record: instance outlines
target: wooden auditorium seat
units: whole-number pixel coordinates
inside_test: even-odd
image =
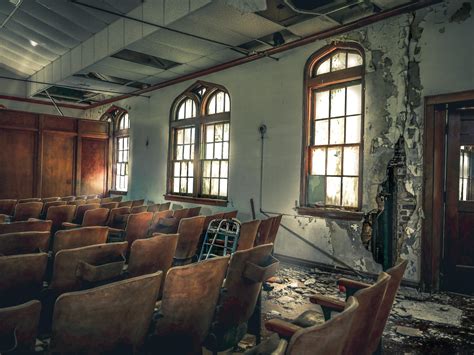
[[[148,205],[146,210],[147,212],[151,212],[155,213],[159,211],[160,209],[160,204],[150,204],[152,205]]]
[[[15,207],[17,203],[17,200],[15,199],[0,199],[0,214],[8,215],[9,216],[13,215]]]
[[[148,332],[161,282],[162,272],[155,273],[124,280],[88,290],[63,294],[56,300],[53,317],[50,349],[51,353],[136,353],[145,341]]]
[[[34,253],[32,254],[26,254],[6,256],[0,256],[0,290],[0,307],[16,305],[29,301],[38,297],[43,285],[43,281],[45,273],[48,258],[48,254],[44,253]]]
[[[277,234],[281,221],[282,215],[279,215],[262,220],[260,226],[256,240],[254,245],[259,245],[271,243],[275,242]]]
[[[97,199],[98,197],[98,195],[96,194],[90,194],[92,195],[87,195],[86,200]]]
[[[86,204],[99,204],[100,206],[101,200],[100,198],[95,198],[93,199],[88,199],[86,200]]]
[[[105,208],[96,208],[85,211],[83,219],[81,224],[65,222],[61,224],[64,229],[78,228],[80,227],[95,226],[105,226],[108,220],[109,210]]]
[[[169,210],[171,206],[171,202],[164,202],[166,203],[161,203],[159,206],[159,211]]]
[[[118,206],[119,208],[122,207],[132,207],[133,201],[122,201],[121,203],[120,201]]]
[[[73,223],[80,224],[82,224],[83,219],[86,211],[98,208],[100,208],[100,204],[96,203],[88,203],[86,204],[77,206],[76,212],[73,221]]]
[[[130,214],[128,217],[125,229],[119,229],[109,228],[109,241],[124,241],[128,242],[129,249],[134,241],[138,239],[143,239],[147,237],[148,231],[153,217],[153,213],[149,212],[144,212],[136,214]]]
[[[35,344],[37,335],[41,309],[41,302],[37,300],[33,300],[22,304],[4,308],[0,308],[0,353],[17,353],[22,354],[33,353],[35,349]]]
[[[63,196],[65,197],[60,197],[60,200],[68,202],[73,201],[77,198],[74,196]]]
[[[164,219],[172,217],[173,213],[173,211],[171,210],[166,210],[162,211],[159,211],[154,213],[153,217],[148,234],[151,235],[156,232],[157,232],[157,227],[159,224],[161,219]]]
[[[47,212],[49,208],[55,206],[60,206],[68,204],[64,201],[61,201],[57,200],[55,201],[51,201],[45,202],[43,201],[44,204],[43,205],[42,211],[40,215],[40,216],[43,220],[46,216]]]
[[[49,208],[45,218],[52,221],[51,232],[53,236],[61,227],[63,223],[70,223],[73,221],[74,215],[76,211],[76,205],[62,205],[60,206],[53,206]]]
[[[68,205],[73,205],[77,206],[84,205],[88,202],[84,199],[75,199],[75,200],[67,202]]]
[[[50,232],[52,225],[52,221],[47,221],[39,220],[35,219],[30,221],[24,221],[8,223],[0,224],[0,234],[23,232],[32,231],[36,231],[40,232],[42,231],[46,231]]]
[[[161,302],[157,314],[155,314],[149,346],[153,353],[174,354],[200,354],[202,345],[211,325],[226,272],[230,256],[218,257],[201,262],[183,266],[171,268],[167,274]]]
[[[50,231],[40,232],[34,231],[32,232],[20,232],[4,234],[0,235],[0,255],[7,255],[28,254],[40,252],[48,252],[50,236]]]
[[[129,207],[123,206],[125,207],[120,207],[114,208],[110,210],[109,217],[107,223],[107,227],[122,229],[124,226],[126,222],[126,218],[128,218],[128,214],[130,214],[130,207]]]
[[[199,215],[201,208],[200,206],[196,207],[190,208],[189,209],[188,213],[186,217],[194,217]]]
[[[147,212],[148,207],[144,205],[140,205],[142,206],[136,206],[131,208],[131,212],[129,213],[134,214],[145,212]]]
[[[257,235],[261,221],[259,220],[254,220],[246,222],[241,224],[237,250],[244,250],[252,248],[254,246]]]
[[[178,231],[178,242],[175,255],[174,262],[175,265],[182,265],[190,263],[192,259],[196,254],[205,218],[205,216],[197,216],[195,217],[185,218],[181,219],[179,224]]]
[[[173,217],[161,218],[158,223],[155,227],[155,232],[160,233],[173,234],[177,233],[178,228],[180,220],[188,217],[189,212],[189,208],[185,208],[187,209],[183,209],[173,210]]]
[[[58,201],[60,200],[60,197],[56,196],[55,197],[51,197],[43,198],[40,200],[44,203]]]
[[[229,219],[236,218],[238,213],[238,211],[237,210],[233,210],[235,211],[224,212],[223,219]]]
[[[13,221],[25,221],[29,219],[30,218],[39,218],[43,207],[43,203],[41,202],[26,202],[24,203],[18,203],[15,207],[14,214],[12,220]]]
[[[139,199],[137,200],[133,200],[132,203],[131,207],[134,208],[132,207],[142,206],[144,205],[144,201],[146,200],[142,199]]]
[[[58,231],[54,236],[54,241],[52,249],[53,256],[54,255],[61,250],[78,248],[93,245],[106,243],[107,240],[108,228],[104,226],[88,226],[90,227],[74,228],[76,229]]]
[[[101,203],[100,207],[102,208],[106,208],[110,210],[116,208],[117,208],[119,203],[117,202],[115,202],[111,201],[113,202]]]
[[[42,202],[41,198],[26,198],[22,199],[19,199],[18,201],[19,205],[21,203],[38,202]]]

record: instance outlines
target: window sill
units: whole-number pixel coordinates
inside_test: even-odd
[[[227,206],[228,202],[227,200],[212,199],[208,198],[203,198],[187,196],[178,195],[164,194],[165,200],[172,201],[177,201],[191,203],[207,205],[222,206]]]
[[[359,211],[353,211],[333,208],[313,207],[298,207],[297,211],[299,215],[306,215],[325,218],[336,219],[341,220],[360,221],[363,219],[364,213]]]
[[[128,191],[123,191],[113,190],[109,190],[109,195],[119,195],[124,196],[128,194]]]

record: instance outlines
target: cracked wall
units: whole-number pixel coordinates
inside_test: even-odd
[[[418,282],[420,273],[423,166],[423,96],[473,89],[474,70],[470,60],[474,56],[471,36],[474,24],[470,9],[471,1],[446,1],[435,6],[385,20],[352,32],[279,54],[280,60],[263,59],[199,78],[225,86],[229,90],[231,98],[231,137],[229,196],[229,209],[238,209],[240,220],[251,219],[249,198],[259,199],[260,145],[258,126],[264,122],[268,127],[264,156],[264,168],[263,209],[288,214],[282,222],[322,250],[333,255],[352,267],[363,271],[378,272],[382,269],[363,246],[360,237],[362,223],[300,216],[295,216],[295,201],[299,200],[302,132],[303,73],[305,63],[314,52],[333,41],[354,41],[364,46],[366,62],[363,183],[363,212],[377,207],[375,198],[387,176],[387,167],[394,154],[394,147],[400,136],[404,136],[404,148],[406,156],[406,173],[403,180],[404,191],[415,203],[406,212],[406,223],[400,243],[401,256],[410,260],[405,278]],[[129,198],[145,197],[155,201],[162,201],[166,186],[169,110],[174,99],[194,81],[188,81],[150,93],[152,98],[130,98],[116,104],[128,108],[131,116],[132,146],[131,188]],[[277,253],[326,264],[335,265],[334,261],[280,228],[275,248]],[[98,115],[98,109],[87,113],[92,119]],[[208,213],[219,208],[205,208]]]

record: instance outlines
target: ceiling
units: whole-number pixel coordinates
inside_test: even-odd
[[[255,12],[246,12],[251,1],[189,0],[187,11],[173,15],[173,20],[166,21],[166,16],[179,8],[166,8],[175,4],[168,0],[80,0],[81,4],[66,0],[23,0],[0,32],[0,67],[18,76],[44,82],[46,86],[34,87],[29,94],[42,98],[46,96],[44,89],[49,88],[51,96],[60,101],[90,104],[188,74],[297,40],[311,34],[339,26],[411,2],[406,0],[266,0],[266,9]],[[88,40],[101,34],[108,28],[109,37],[114,36],[129,35],[126,25],[140,21],[123,19],[122,15],[148,20],[135,40],[123,41],[100,56],[96,53],[89,60],[77,65],[71,64],[67,75],[38,75],[54,70],[53,65],[59,58],[71,56],[73,62],[75,50],[82,45],[82,57],[87,57]],[[16,9],[13,0],[2,0],[0,4],[0,24]],[[123,33],[113,30],[123,20]],[[154,6],[152,11],[145,11],[139,7]],[[199,2],[207,5],[194,9],[194,4]],[[255,0],[255,4],[262,5],[262,0]],[[149,26],[150,23],[166,27]],[[37,42],[37,46],[32,46],[31,41]],[[93,9],[87,5],[105,10]]]

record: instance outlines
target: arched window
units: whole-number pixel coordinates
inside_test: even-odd
[[[113,171],[112,188],[112,192],[127,192],[128,188],[129,178],[130,143],[130,137],[129,133],[130,123],[130,118],[128,112],[122,108],[114,106],[105,112],[100,119],[102,121],[107,121],[112,123],[113,131],[113,162],[112,173]]]
[[[363,81],[364,71],[363,52],[359,46],[351,44],[339,44],[324,48],[311,57],[306,66],[306,76],[305,80],[306,94],[306,109],[304,134],[305,138],[301,194],[301,205],[308,207],[332,207],[357,210],[361,208],[361,179],[363,148],[362,141],[364,89]]]
[[[171,110],[170,129],[170,142],[168,190],[167,198],[180,200],[195,199],[212,200],[214,204],[224,203],[227,199],[228,193],[228,186],[230,127],[230,97],[226,90],[218,85],[202,82],[197,82],[177,98]]]

